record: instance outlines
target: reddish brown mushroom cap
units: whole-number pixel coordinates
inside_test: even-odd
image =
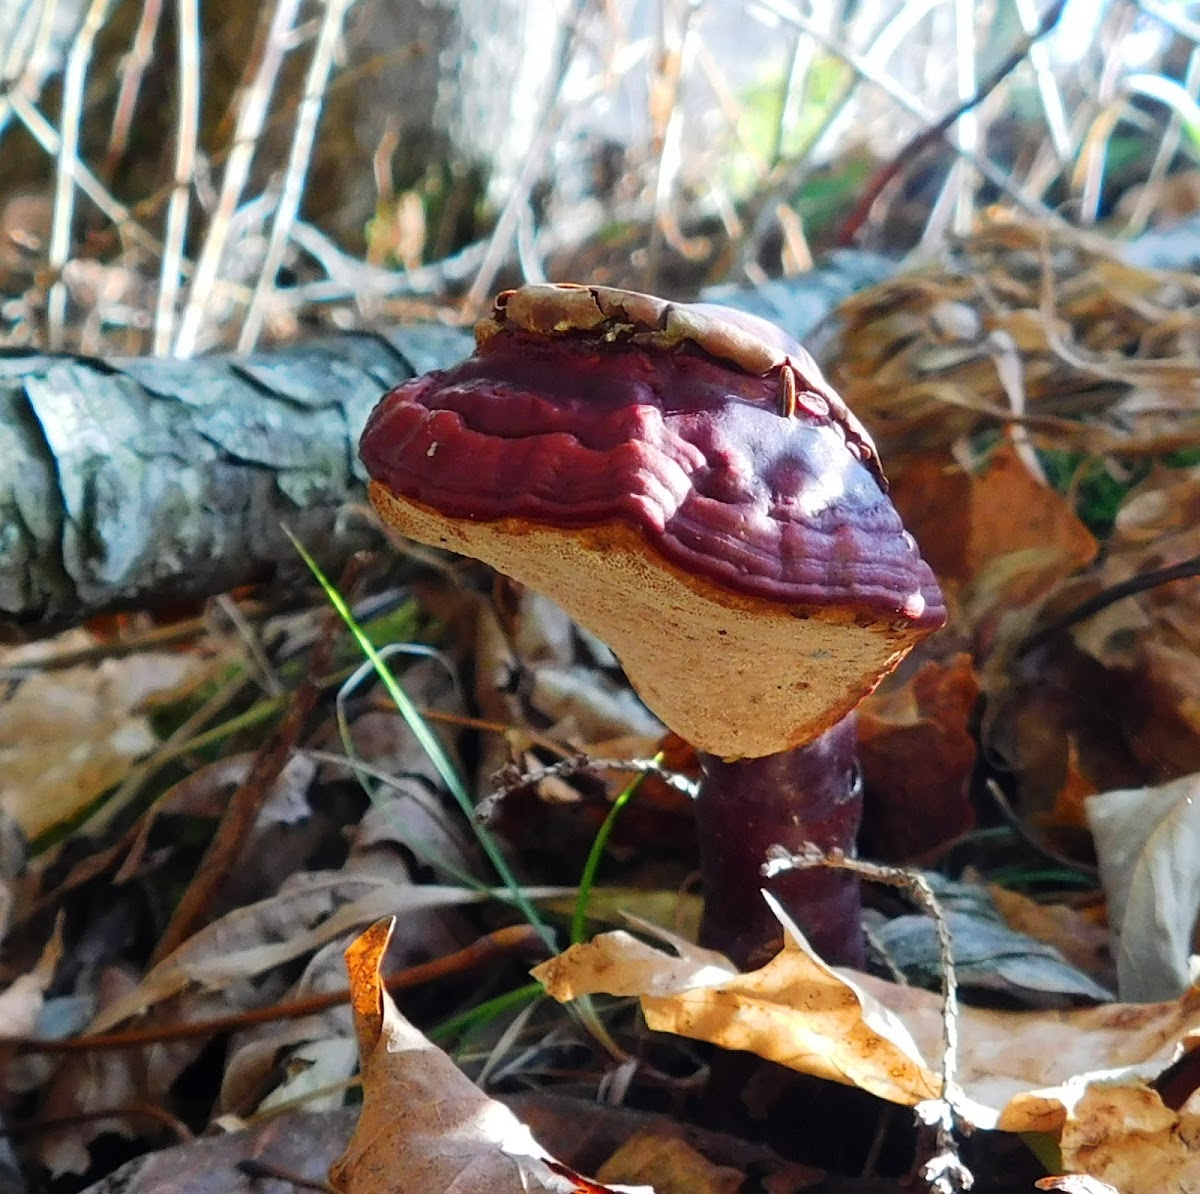
[[[362,435],[361,455],[373,481],[370,495],[386,520],[404,535],[471,555],[550,595],[614,648],[643,699],[673,728],[701,749],[724,757],[763,756],[811,739],[851,709],[919,638],[942,623],[945,615],[937,585],[886,496],[870,439],[824,382],[810,358],[776,329],[748,315],[600,288],[534,286],[500,296],[494,316],[479,325],[477,354],[451,370],[416,379],[387,394]]]

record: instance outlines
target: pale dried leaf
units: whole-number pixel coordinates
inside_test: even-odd
[[[1068,1194],[1122,1194],[1112,1186],[1086,1175],[1070,1174],[1039,1179],[1034,1185],[1038,1190],[1058,1190]]]
[[[620,996],[674,993],[696,987],[708,988],[731,979],[737,974],[736,968],[721,954],[686,943],[679,939],[671,942],[679,955],[673,958],[622,929],[601,934],[537,966],[530,972],[554,998],[565,1002],[589,993],[600,992]]]
[[[88,1029],[93,1032],[103,1031],[194,985],[227,993],[243,980],[308,954],[331,940],[387,915],[485,902],[500,893],[437,885],[406,885],[392,875],[375,876],[338,872],[312,872],[293,875],[276,896],[236,910],[193,935],[182,947],[149,971],[135,990],[103,1011]],[[530,899],[561,896],[574,889],[554,887],[527,889]]]
[[[1123,1194],[1190,1194],[1200,1188],[1200,1116],[1194,1106],[1195,1096],[1177,1113],[1166,1107],[1155,1090],[1140,1082],[1094,1083],[1080,1097],[1062,1131],[1061,1147],[1064,1166],[1110,1184]]]
[[[53,979],[63,952],[61,915],[33,970],[17,977],[0,995],[0,1038],[27,1036],[35,1034],[45,999],[45,993]]]
[[[637,973],[654,993],[640,996],[649,1027],[753,1053],[800,1071],[865,1089],[883,1098],[911,1106],[938,1095],[942,1031],[941,999],[937,994],[847,970],[833,970],[813,954],[800,933],[784,920],[788,932],[786,948],[761,970],[696,987],[696,967],[681,968],[690,985],[669,990],[670,976],[680,970],[680,960],[661,951],[657,969],[648,947],[623,934],[598,950],[575,946],[537,971],[552,976],[556,991],[630,994],[629,974]],[[1086,1009],[1011,1012],[962,1007],[959,1015],[961,1111],[975,1126],[1010,1131],[1056,1131],[1089,1083],[1124,1076],[1151,1078],[1165,1070],[1200,1032],[1200,1001],[1185,995],[1180,1001],[1146,1005],[1103,1005]],[[627,949],[630,970],[623,968]]]
[[[1173,997],[1188,989],[1192,933],[1200,905],[1200,775],[1189,775],[1156,788],[1115,790],[1090,797],[1085,807],[1095,842],[1103,884],[1117,938],[1116,954],[1119,988],[1122,999],[1142,1002]]]
[[[206,671],[210,665],[195,655],[142,652],[124,658],[108,659],[97,665],[27,675],[0,706],[0,802],[32,838],[85,809],[124,778],[135,762],[159,743],[140,707],[153,694],[173,691]]]

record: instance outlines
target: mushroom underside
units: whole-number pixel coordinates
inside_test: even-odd
[[[649,552],[643,536],[623,523],[560,529],[511,518],[480,522],[449,517],[411,500],[397,499],[385,486],[374,483],[370,495],[390,526],[414,540],[478,558],[517,580],[554,597],[575,619],[611,646],[643,701],[669,726],[703,752],[727,759],[765,756],[811,741],[850,711],[926,632],[876,609],[847,606],[816,608],[780,604],[719,590]]]

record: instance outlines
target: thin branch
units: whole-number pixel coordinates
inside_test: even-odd
[[[67,173],[107,218],[135,243],[155,254],[161,253],[161,242],[133,218],[132,210],[115,198],[91,170],[74,155],[64,162]],[[0,95],[0,117],[4,114],[2,106],[6,101],[11,104],[11,110],[46,153],[60,158],[60,173],[64,156],[60,153],[62,138],[29,98],[17,91],[12,91],[6,95]]]
[[[184,244],[190,203],[191,183],[195,167],[200,105],[200,38],[198,0],[177,0],[179,105],[174,166],[174,184],[168,206],[165,245],[162,258],[154,325],[153,352],[163,357],[169,353],[173,337]]]
[[[521,169],[497,221],[475,278],[466,296],[464,304],[468,310],[475,310],[481,307],[512,243],[522,211],[536,180],[536,175],[558,129],[564,107],[562,96],[568,72],[573,60],[579,25],[587,6],[587,0],[574,0],[560,33],[555,78],[548,90],[538,115],[537,127],[539,131],[525,156]]]
[[[221,192],[195,270],[173,351],[174,357],[191,357],[196,350],[206,309],[214,288],[227,243],[231,223],[245,186],[278,74],[281,67],[300,5],[300,0],[277,0],[257,71],[241,97],[233,138],[233,146],[223,175]]]
[[[91,0],[83,25],[75,37],[68,55],[64,81],[53,214],[47,262],[55,278],[49,293],[47,317],[48,344],[51,350],[60,351],[64,345],[67,289],[61,275],[70,253],[76,181],[72,165],[77,160],[86,74],[91,59],[96,37],[107,16],[111,0]]]
[[[1024,656],[1071,627],[1095,615],[1120,600],[1175,581],[1200,577],[1200,554],[1174,564],[1139,574],[1105,588],[1035,632],[1021,646],[1017,656]]]
[[[121,82],[115,108],[104,165],[105,178],[110,181],[128,145],[129,133],[145,73],[154,56],[154,45],[163,10],[163,0],[143,0],[142,13],[129,51],[121,65]]]
[[[274,216],[268,247],[238,341],[237,351],[250,352],[257,342],[278,272],[282,264],[290,233],[302,199],[316,131],[346,13],[353,0],[326,0],[325,10],[307,76],[304,94],[299,110],[279,200]]]
[[[476,806],[474,816],[477,821],[488,822],[495,818],[497,806],[509,795],[523,788],[536,785],[549,778],[563,778],[575,775],[611,772],[620,774],[653,775],[673,789],[695,800],[699,793],[700,784],[683,773],[666,768],[655,758],[613,759],[576,754],[552,764],[536,768],[521,769],[513,765],[504,766],[494,777],[495,786]]]
[[[348,1003],[351,995],[349,988],[342,989],[207,1019],[56,1039],[36,1037],[11,1038],[7,1043],[23,1053],[55,1054],[104,1051],[156,1045],[166,1042],[210,1037],[222,1033],[242,1030],[253,1025],[307,1017]],[[532,926],[522,923],[504,927],[482,936],[464,948],[439,958],[407,967],[394,973],[384,981],[384,986],[392,993],[462,974],[483,964],[494,964],[513,952],[545,953],[545,944]]]
[[[936,1127],[938,1154],[924,1165],[923,1176],[937,1194],[955,1194],[972,1186],[975,1178],[959,1158],[954,1132],[964,1121],[958,1111],[962,1098],[957,1078],[958,1060],[958,986],[950,927],[943,909],[927,878],[918,870],[876,864],[849,857],[839,850],[824,851],[812,842],[807,842],[795,853],[776,845],[769,850],[761,872],[766,879],[793,869],[824,868],[847,871],[867,880],[893,887],[905,892],[934,922],[938,940],[942,990],[943,1051],[941,1069],[941,1097],[918,1105],[915,1110],[923,1123]]]

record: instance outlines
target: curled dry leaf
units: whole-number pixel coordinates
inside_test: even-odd
[[[557,999],[567,999],[590,993],[640,994],[648,1027],[755,1054],[802,1072],[864,1089],[880,1097],[909,1106],[938,1096],[942,1025],[940,996],[849,970],[831,968],[814,955],[797,929],[785,921],[786,948],[761,970],[721,979],[719,967],[657,951],[625,934],[610,934],[569,950],[532,971]],[[1057,1131],[1067,1123],[1081,1095],[1094,1083],[1122,1078],[1149,1079],[1164,1071],[1200,1034],[1200,991],[1193,990],[1176,1001],[1145,1005],[1116,1004],[1066,1011],[1009,1012],[963,1007],[959,1017],[959,1082],[964,1093],[957,1110],[977,1127],[1010,1131]]]
[[[714,1164],[684,1139],[647,1130],[628,1139],[600,1169],[598,1176],[605,1181],[636,1180],[647,1183],[658,1194],[737,1194],[746,1185],[746,1176],[732,1167]]]
[[[988,753],[1003,761],[1019,780],[1021,812],[1041,815],[1058,825],[1080,823],[1079,810],[1094,791],[1162,783],[1200,769],[1200,601],[1200,584],[1186,578],[1122,594],[1122,587],[1147,574],[1200,556],[1200,470],[1157,468],[1125,496],[1100,565],[1065,581],[1033,605],[1001,614],[979,670],[987,704],[982,736]],[[1118,598],[1083,617],[1076,616],[1091,601],[1105,595]],[[1032,650],[1029,639],[1042,635]]]
[[[1076,515],[1069,501],[1033,476],[1013,448],[1003,443],[989,456],[986,465],[974,475],[945,454],[924,454],[903,461],[892,469],[892,497],[904,521],[919,543],[944,589],[957,592],[974,583],[1003,557],[1023,553],[1024,566],[1016,576],[1007,578],[1006,592],[1027,601],[1091,562],[1097,554],[1097,541]]]
[[[1125,729],[1131,749],[1152,782],[1173,778],[1184,772],[1200,770],[1200,708],[1195,695],[1200,689],[1200,587],[1193,578],[1150,587],[1124,598],[1073,627],[1071,637],[1079,649],[1114,674],[1117,717]],[[1125,496],[1095,582],[1098,589],[1108,590],[1146,574],[1200,556],[1200,469],[1171,469],[1159,466]]]
[[[470,1194],[485,1190],[492,1194],[531,1194],[536,1191],[571,1194],[584,1190],[607,1194],[615,1190],[654,1194],[650,1187],[611,1187],[588,1182],[551,1158],[510,1110],[478,1089],[445,1054],[430,1043],[399,1012],[382,982],[379,969],[395,921],[379,921],[352,944],[346,953],[352,993],[352,1005],[362,1064],[364,1102],[359,1122],[347,1150],[331,1170],[330,1179],[336,1189],[351,1194]]]
[[[1116,959],[1120,994],[1125,1000],[1142,1001],[1169,998],[1188,990],[1192,982],[1189,959],[1200,900],[1200,775],[1193,774],[1156,788],[1117,790],[1090,797],[1086,806],[1117,941]]]

